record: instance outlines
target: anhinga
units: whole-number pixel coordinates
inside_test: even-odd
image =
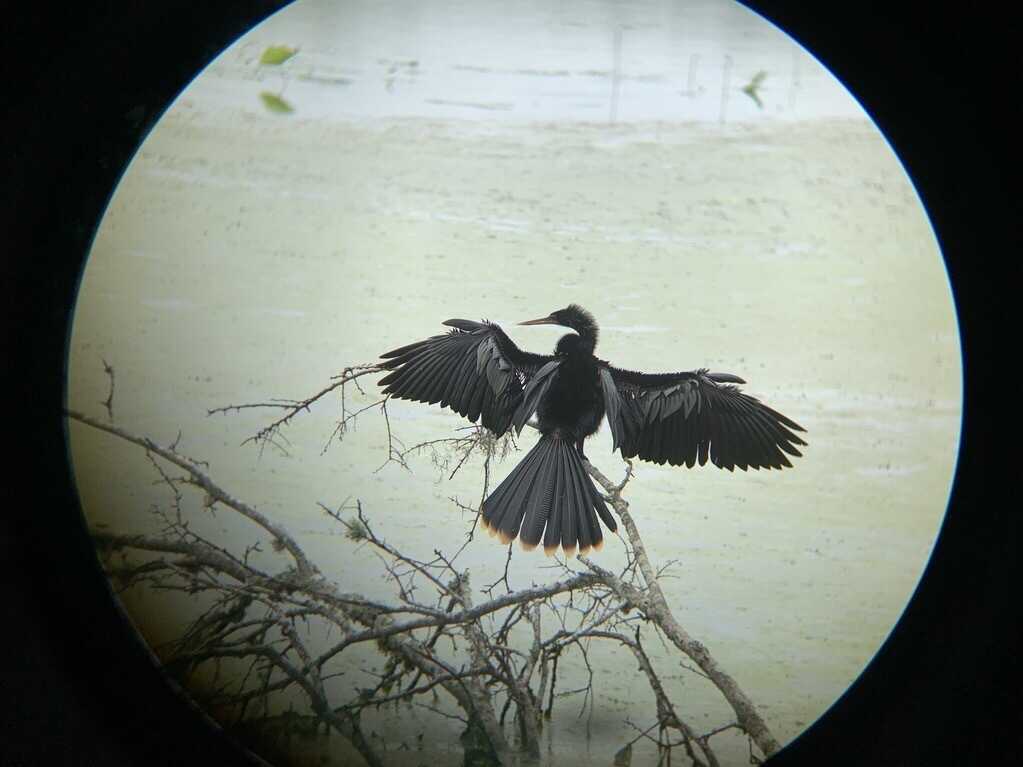
[[[482,504],[483,527],[506,543],[520,535],[523,548],[533,549],[542,541],[548,555],[561,545],[567,556],[603,545],[598,515],[613,533],[617,525],[583,466],[584,444],[606,414],[614,444],[625,458],[637,457],[660,464],[687,465],[711,463],[726,470],[791,467],[786,455],[801,456],[795,445],[807,444],[790,430],[805,431],[801,426],[733,386],[745,382],[736,375],[698,371],[650,374],[619,369],[594,355],[598,326],[587,311],[575,304],[520,325],[554,324],[575,330],[559,339],[552,356],[521,351],[497,324],[456,319],[443,322],[453,330],[385,353],[383,367],[393,371],[379,382],[389,396],[445,406],[501,436],[513,425],[518,433],[535,412],[542,438]]]

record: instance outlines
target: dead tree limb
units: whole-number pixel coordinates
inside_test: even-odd
[[[754,705],[732,677],[720,667],[705,645],[694,639],[676,620],[667,602],[634,521],[629,512],[629,503],[621,496],[629,474],[621,485],[616,485],[589,463],[588,471],[604,489],[617,514],[624,524],[632,550],[644,579],[646,594],[641,593],[619,582],[616,589],[614,576],[587,559],[580,557],[591,571],[602,575],[603,579],[622,597],[631,601],[662,629],[676,647],[693,660],[721,692],[735,712],[739,723],[766,756],[774,754],[781,748]]]
[[[628,544],[626,566],[615,573],[582,556],[583,572],[558,559],[560,576],[545,584],[513,589],[509,577],[512,553],[509,547],[503,578],[478,591],[487,599],[476,602],[468,573],[459,569],[456,560],[471,540],[476,521],[454,556],[435,549],[433,559],[417,559],[377,534],[357,500],[353,517],[320,505],[354,543],[374,547],[398,597],[392,602],[345,591],[327,580],[287,529],[216,483],[208,466],[152,441],[71,410],[67,417],[143,448],[172,497],[172,513],[161,512],[166,526],[158,534],[128,535],[95,530],[92,534],[110,575],[125,588],[147,588],[205,595],[213,604],[190,622],[164,654],[169,669],[212,668],[214,680],[202,695],[212,704],[230,709],[238,722],[251,721],[259,705],[267,721],[274,696],[296,689],[304,695],[313,719],[347,739],[371,766],[384,765],[385,757],[363,735],[359,724],[362,711],[387,705],[416,704],[445,717],[451,715],[420,700],[442,690],[464,715],[466,754],[471,748],[488,764],[511,765],[513,748],[505,735],[505,714],[513,711],[519,749],[527,759],[539,759],[542,723],[552,716],[555,699],[582,694],[581,714],[594,708],[596,677],[587,652],[590,641],[617,641],[631,652],[653,694],[655,721],[629,743],[648,738],[667,754],[680,745],[693,766],[718,767],[710,738],[735,727],[742,730],[766,757],[780,748],[747,696],[702,645],[681,628],[670,608],[623,494],[631,475],[631,463],[622,482],[616,485],[590,464],[586,464],[622,521]],[[430,451],[436,465],[461,470],[475,453],[483,459],[485,498],[492,459],[511,449],[477,426],[464,436],[404,447],[391,432],[384,401],[353,409],[345,398],[345,386],[379,370],[374,364],[348,367],[331,384],[308,398],[216,408],[210,414],[259,407],[284,409],[284,414],[246,441],[272,442],[292,419],[335,390],[342,394],[341,418],[331,438],[342,433],[357,416],[379,405],[388,431],[388,458],[404,465],[415,452]],[[699,735],[686,721],[642,644],[643,621],[652,622],[720,691],[735,712],[736,720]],[[290,565],[257,568],[249,560],[256,543],[241,551],[201,537],[188,528],[181,489],[190,486],[202,493],[202,510],[218,505],[237,513],[261,530]],[[372,643],[387,661],[375,687],[363,688],[356,698],[339,700],[329,684],[350,647]],[[588,673],[584,686],[566,690],[557,665],[565,653],[578,653]],[[297,632],[295,621],[314,621],[339,638],[314,643]],[[441,639],[463,648],[464,660],[455,663],[436,651]],[[221,676],[221,665],[233,663],[239,671]],[[494,595],[501,582],[506,593]]]

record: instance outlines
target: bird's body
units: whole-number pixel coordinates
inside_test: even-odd
[[[539,402],[536,413],[540,432],[546,435],[557,428],[572,436],[581,451],[584,440],[597,431],[605,413],[603,398],[600,393],[598,371],[594,360],[569,357],[559,367],[557,376],[543,399]]]
[[[447,320],[453,331],[382,354],[391,373],[379,382],[390,396],[447,406],[500,436],[513,426],[518,430],[535,414],[542,438],[482,504],[483,526],[506,542],[519,536],[526,549],[542,543],[549,554],[560,545],[568,555],[603,545],[599,517],[613,533],[616,523],[583,467],[585,441],[607,417],[615,446],[624,456],[691,467],[709,460],[721,468],[780,468],[791,465],[785,454],[800,456],[795,446],[807,444],[790,431],[804,431],[798,424],[739,391],[732,383],[745,383],[735,375],[701,371],[649,374],[618,369],[594,355],[599,330],[591,315],[576,304],[522,325],[557,324],[577,331],[560,338],[552,356],[521,351],[495,323]]]
[[[605,413],[605,408],[599,385],[599,372],[597,360],[593,353],[596,342],[596,324],[591,327],[582,325],[582,333],[563,335],[555,349],[555,357],[560,359],[556,375],[544,397],[538,403],[536,412],[540,433],[546,435],[556,430],[572,437],[582,455],[584,440],[597,431]]]

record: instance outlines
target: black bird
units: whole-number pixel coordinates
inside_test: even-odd
[[[520,535],[523,548],[533,549],[542,541],[549,555],[561,545],[568,557],[603,545],[599,516],[613,533],[617,524],[583,466],[585,439],[595,433],[606,414],[614,445],[625,458],[637,457],[660,464],[692,466],[708,462],[727,470],[791,467],[787,455],[801,456],[795,445],[807,444],[792,432],[805,429],[732,385],[746,382],[734,375],[699,371],[650,374],[619,369],[593,355],[599,330],[591,314],[576,304],[520,325],[555,324],[577,331],[560,338],[551,356],[521,351],[497,324],[458,319],[443,322],[453,330],[385,353],[383,367],[392,371],[379,382],[388,396],[446,406],[500,436],[513,425],[518,433],[535,412],[542,438],[482,504],[483,527],[506,543]]]

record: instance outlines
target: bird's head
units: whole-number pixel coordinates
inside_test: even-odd
[[[568,327],[580,333],[596,329],[596,323],[593,317],[587,310],[576,304],[571,304],[565,308],[557,310],[545,317],[519,323],[521,325],[542,325],[547,324]]]
[[[576,304],[571,304],[566,307],[555,311],[546,317],[519,323],[521,325],[555,325],[570,328],[578,333],[586,342],[590,349],[595,346],[598,334],[598,327],[593,317],[587,310]]]

